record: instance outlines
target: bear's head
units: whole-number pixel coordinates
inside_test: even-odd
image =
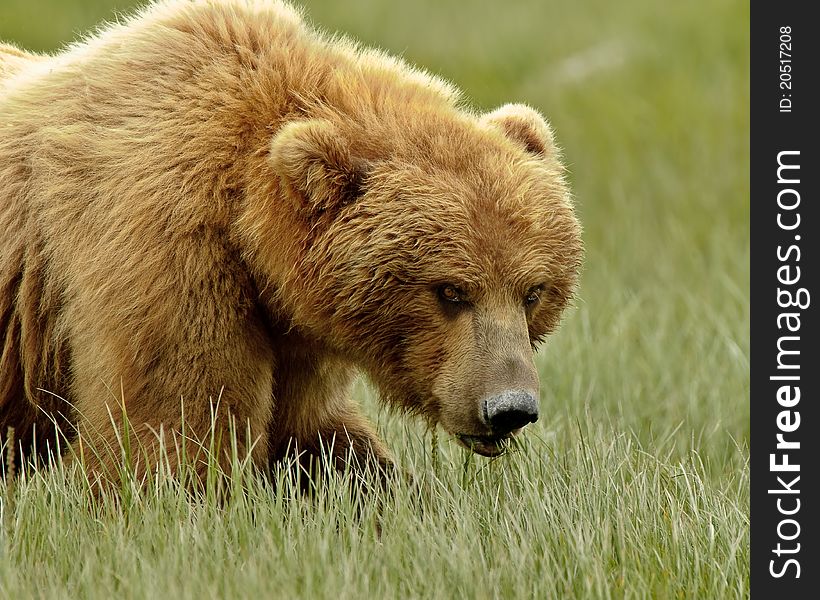
[[[279,267],[280,296],[295,324],[364,368],[388,400],[439,424],[476,453],[491,456],[503,451],[505,440],[539,416],[538,374],[533,360],[535,348],[557,326],[562,312],[573,297],[582,256],[580,233],[549,124],[534,110],[522,105],[507,105],[481,117],[461,112],[396,113],[368,123],[331,117],[290,122],[282,127],[272,142],[270,163],[280,182],[280,196],[290,199],[295,217],[287,226],[300,231],[291,256]]]

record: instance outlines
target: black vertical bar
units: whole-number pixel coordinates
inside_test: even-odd
[[[753,2],[751,16],[751,367],[751,587],[757,598],[820,598],[820,557],[815,514],[818,510],[817,470],[820,435],[817,338],[820,334],[815,304],[820,303],[820,292],[816,285],[820,265],[816,239],[820,236],[818,147],[820,135],[814,116],[820,108],[817,77],[820,64],[820,27],[810,15],[816,5],[811,2]]]

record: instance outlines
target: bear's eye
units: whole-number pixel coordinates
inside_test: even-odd
[[[530,308],[534,306],[539,302],[543,288],[542,284],[533,287],[528,291],[524,301],[526,307]]]
[[[465,295],[463,291],[451,284],[445,284],[438,287],[438,295],[441,300],[450,303],[459,303],[465,301]]]

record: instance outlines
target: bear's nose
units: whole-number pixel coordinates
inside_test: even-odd
[[[538,416],[538,403],[534,394],[523,390],[508,390],[485,400],[484,411],[485,420],[495,434],[503,435],[537,420]]]

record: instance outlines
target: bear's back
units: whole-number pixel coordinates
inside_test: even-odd
[[[0,42],[0,84],[13,76],[22,71],[33,63],[45,60],[45,57],[26,52],[19,49],[12,45]]]

